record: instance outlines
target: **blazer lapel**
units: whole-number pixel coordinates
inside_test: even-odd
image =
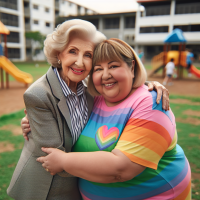
[[[58,104],[59,109],[62,114],[64,117],[67,123],[71,133],[72,133],[71,122],[69,110],[66,102],[66,98],[64,95],[62,99],[61,98]]]
[[[58,104],[57,104],[60,111],[64,117],[67,123],[71,133],[72,133],[71,126],[71,121],[68,107],[66,102],[66,98],[63,93],[61,87],[61,86],[57,77],[55,73],[54,72],[52,67],[51,66],[47,73],[47,79],[49,83],[52,93],[58,100],[59,101]],[[63,139],[63,136],[62,137]]]

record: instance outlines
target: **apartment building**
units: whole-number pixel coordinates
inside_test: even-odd
[[[90,16],[84,15],[86,16],[73,16],[61,18],[55,22],[58,24],[68,19],[77,18],[83,19],[87,20],[91,22],[96,26],[98,30],[105,34],[109,38],[114,37],[119,38],[125,41],[130,45],[137,51],[142,50],[145,54],[145,58],[150,60],[153,56],[158,54],[163,51],[163,41],[172,30],[176,28],[180,28],[183,32],[186,39],[187,40],[186,47],[192,49],[197,60],[200,55],[200,1],[198,0],[138,0],[138,8],[129,12],[106,14],[99,14]],[[171,48],[174,50],[178,50],[178,44],[173,44]]]
[[[69,1],[61,0],[0,0],[0,19],[4,24],[10,31],[10,35],[7,36],[8,58],[13,61],[38,60],[46,60],[42,50],[40,50],[38,42],[34,42],[33,40],[25,38],[25,32],[38,31],[44,35],[51,33],[55,27],[55,19],[60,16],[81,15],[90,15],[96,13],[93,11],[77,4],[75,4]],[[4,38],[5,37],[1,36],[2,45],[4,45]],[[35,55],[33,52],[34,49]]]
[[[142,5],[146,9],[141,13],[139,9],[138,10],[136,19],[135,40],[136,44],[136,49],[143,49],[147,59],[151,59],[155,55],[163,51],[163,42],[167,35],[171,32],[176,28],[181,29],[187,41],[186,47],[191,48],[197,61],[198,61],[200,54],[200,1],[198,0],[144,0],[138,0],[139,6]],[[173,50],[178,50],[178,44],[173,44],[172,47]]]
[[[134,47],[135,45],[135,27],[136,15],[136,11],[134,12],[130,12],[107,14],[86,15],[82,16],[81,15],[77,16],[63,17],[59,17],[61,18],[57,19],[56,24],[59,24],[66,20],[77,18],[89,21],[94,24],[99,31],[106,35],[107,38],[119,38],[125,41]]]
[[[138,52],[140,48],[145,54],[146,59],[150,59],[155,55],[163,51],[163,42],[166,37],[173,29],[178,28],[182,29],[187,42],[186,47],[190,48],[193,50],[196,60],[200,55],[200,0],[137,0],[138,6],[130,11],[123,11],[116,13],[102,14],[81,5],[74,3],[69,0],[0,0],[0,19],[12,33],[8,36],[8,55],[10,60],[44,60],[45,58],[43,52],[36,48],[38,44],[25,38],[25,31],[39,31],[43,34],[46,35],[52,32],[57,24],[59,24],[66,20],[77,18],[87,20],[91,22],[96,26],[98,30],[105,34],[109,38],[114,37],[122,39],[131,45]],[[176,44],[172,45],[173,50],[178,49],[178,45]],[[34,56],[32,52],[33,48],[37,50],[37,54]]]
[[[25,60],[26,56],[25,48],[24,25],[24,16],[23,1],[21,0],[0,0],[0,19],[4,24],[10,31],[10,35],[7,36],[7,37],[8,57],[13,59],[14,60]],[[4,38],[1,34],[1,39],[3,46],[4,44]]]
[[[99,14],[96,11],[89,9],[88,8],[83,6],[76,3],[74,3],[69,0],[61,0],[59,6],[59,16],[66,17],[70,16],[85,15],[90,15]]]

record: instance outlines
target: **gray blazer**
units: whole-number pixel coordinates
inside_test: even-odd
[[[65,172],[62,172],[58,175],[53,176],[44,169],[41,164],[36,161],[37,158],[46,154],[41,151],[41,147],[54,147],[70,153],[72,147],[71,126],[70,114],[66,103],[66,99],[62,91],[59,81],[51,66],[47,73],[30,86],[24,94],[24,99],[28,115],[31,131],[29,135],[29,142],[25,141],[25,143],[19,160],[13,175],[9,186],[7,190],[8,195],[17,200],[43,200],[48,199],[57,200],[61,200],[65,199],[70,200],[79,200],[81,197],[78,188],[77,178]],[[91,113],[93,104],[93,98],[86,90],[86,94],[88,105],[88,117]]]

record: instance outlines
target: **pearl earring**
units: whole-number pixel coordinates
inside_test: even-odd
[[[61,62],[62,61],[58,60],[58,64],[61,64]]]

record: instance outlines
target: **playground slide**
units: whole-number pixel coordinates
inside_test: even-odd
[[[0,59],[0,68],[1,68],[6,72],[12,76],[19,82],[26,84],[32,83],[33,81],[33,79],[31,75],[18,69],[10,60],[3,56],[1,56]]]
[[[198,77],[199,79],[200,77],[200,70],[198,70],[193,64],[190,69],[191,73],[192,73]]]

